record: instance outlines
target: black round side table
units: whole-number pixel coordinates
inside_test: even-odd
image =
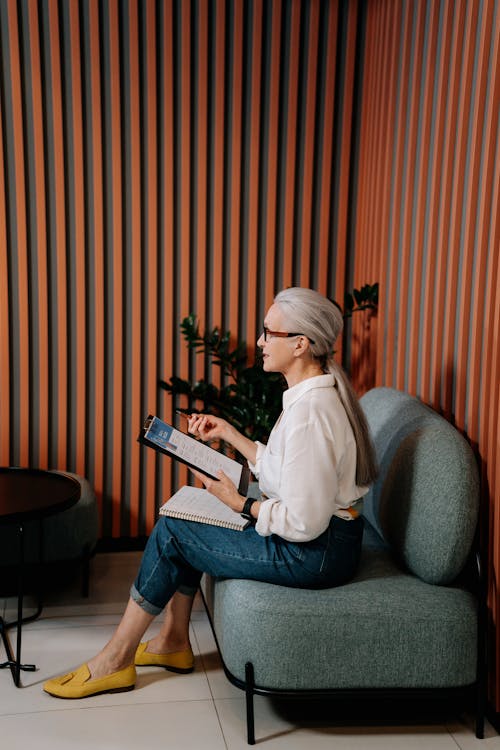
[[[18,581],[17,586],[17,620],[5,623],[4,617],[0,617],[0,633],[7,655],[7,661],[0,664],[0,669],[10,667],[15,686],[20,687],[20,670],[36,670],[35,665],[22,665],[21,660],[21,648],[22,624],[34,620],[41,614],[42,606],[40,600],[36,614],[23,618],[24,545],[24,525],[27,521],[38,520],[67,509],[78,502],[80,495],[80,485],[78,481],[68,476],[43,470],[12,467],[0,468],[0,525],[8,525],[17,530],[19,545],[19,554],[17,566]],[[17,626],[17,639],[16,656],[14,657],[7,633],[8,629]]]

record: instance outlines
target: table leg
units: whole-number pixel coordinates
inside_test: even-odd
[[[7,661],[0,665],[0,669],[10,667],[12,676],[16,687],[21,687],[20,678],[20,671],[36,671],[36,665],[25,665],[21,664],[21,656],[23,599],[24,593],[23,589],[24,583],[24,528],[21,523],[18,528],[19,536],[19,555],[18,578],[18,604],[17,619],[15,622],[7,623],[0,617],[0,633],[7,656]],[[7,633],[7,629],[15,625],[17,625],[17,634],[16,657],[14,658]]]

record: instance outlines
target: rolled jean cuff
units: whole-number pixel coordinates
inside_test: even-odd
[[[187,596],[193,597],[197,594],[198,587],[195,587],[184,584],[180,584],[177,590],[178,592]]]
[[[163,611],[164,607],[159,607],[151,603],[144,598],[133,584],[130,590],[130,596],[144,611],[153,616],[157,616]]]

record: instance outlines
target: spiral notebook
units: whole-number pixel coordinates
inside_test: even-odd
[[[189,486],[183,486],[166,502],[161,507],[159,513],[166,516],[224,527],[230,529],[242,531],[249,525],[249,521],[242,517],[206,490]]]

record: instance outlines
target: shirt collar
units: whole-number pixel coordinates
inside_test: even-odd
[[[296,401],[304,394],[310,390],[317,388],[333,387],[335,383],[335,378],[333,374],[325,374],[323,375],[315,376],[302,381],[287,390],[283,394],[283,409],[287,408]]]

